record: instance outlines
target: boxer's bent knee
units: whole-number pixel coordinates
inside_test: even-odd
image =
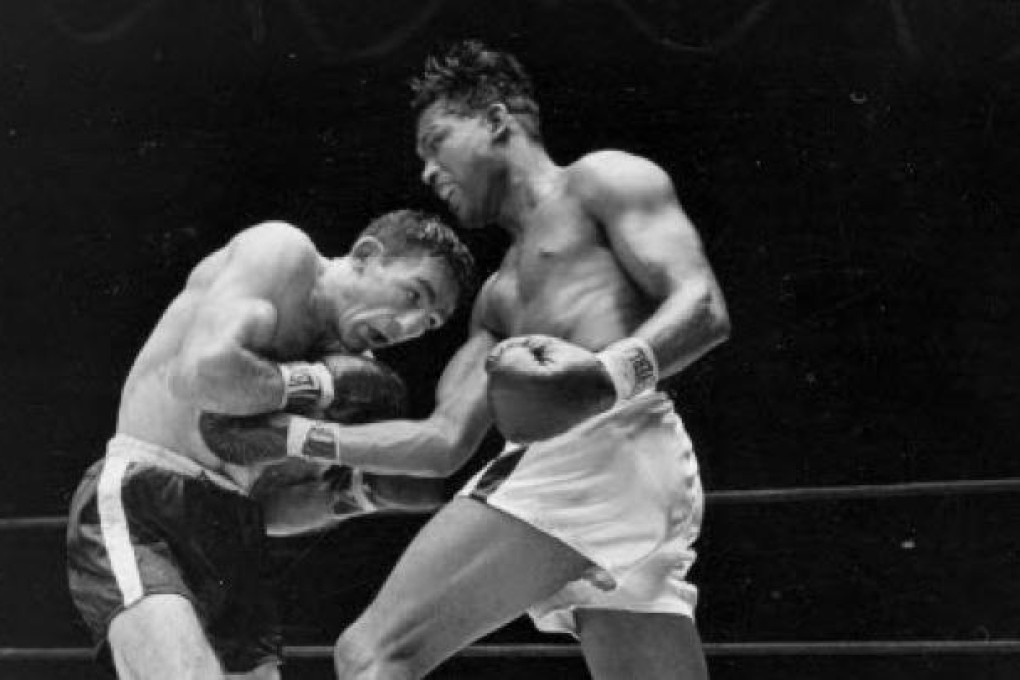
[[[415,672],[413,658],[381,640],[371,640],[348,629],[339,639],[334,648],[334,664],[339,680],[410,680],[421,676]]]
[[[106,637],[119,675],[121,679],[171,680],[222,678],[222,668],[206,637],[193,607],[187,599],[178,595],[160,594],[146,596],[113,618]]]
[[[227,680],[280,680],[281,676],[278,662],[271,662],[262,665],[246,673],[234,674],[228,674],[225,676]]]

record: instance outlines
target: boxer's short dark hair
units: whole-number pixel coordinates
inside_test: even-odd
[[[384,257],[396,257],[422,254],[439,257],[444,261],[453,277],[458,288],[458,307],[470,301],[476,285],[476,279],[474,258],[452,229],[436,215],[421,211],[402,209],[383,214],[372,221],[362,232],[359,238],[368,236],[376,239],[383,244],[385,251]]]
[[[477,40],[467,40],[454,44],[439,57],[431,56],[427,59],[423,72],[410,82],[413,93],[412,108],[417,116],[437,101],[443,100],[452,112],[464,115],[483,112],[493,103],[503,103],[517,119],[527,134],[537,141],[541,141],[539,106],[536,100],[531,77],[512,54],[491,49]]]

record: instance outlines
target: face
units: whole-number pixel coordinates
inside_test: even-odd
[[[482,115],[464,116],[450,111],[444,101],[440,100],[434,103],[419,115],[416,139],[417,152],[424,165],[421,178],[447,205],[463,226],[469,228],[483,227],[494,218],[497,199],[496,158],[493,153],[493,140],[489,125]]]
[[[354,278],[348,282],[343,299],[334,310],[339,338],[347,350],[355,352],[384,347],[415,338],[446,323],[455,310],[458,292],[456,283],[444,260],[436,256],[418,255],[391,258],[384,263],[381,257],[373,255],[364,259],[356,266]]]

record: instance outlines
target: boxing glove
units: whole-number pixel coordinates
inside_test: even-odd
[[[333,398],[331,404],[323,410],[322,415],[324,419],[348,425],[395,419],[406,415],[408,397],[406,386],[397,373],[387,365],[368,357],[339,354],[329,354],[320,360],[329,370],[333,378]]]
[[[400,378],[387,366],[373,359],[364,356],[335,353],[326,355],[314,362],[293,362],[280,365],[285,391],[283,410],[299,415],[320,416],[331,421],[349,424],[396,418],[403,414],[406,406],[407,390]]]
[[[207,447],[225,462],[242,465],[278,460],[287,456],[317,459],[321,461],[339,461],[340,426],[397,418],[406,412],[407,390],[399,376],[386,365],[367,357],[337,354],[323,356],[316,364],[330,376],[330,403],[323,408],[313,403],[292,404],[288,415],[277,412],[253,416],[236,416],[203,412],[199,420],[199,430]]]
[[[618,397],[613,380],[605,366],[596,354],[566,341],[549,336],[532,335],[511,338],[497,345],[486,360],[489,405],[497,427],[506,439],[519,444],[550,438],[611,407]]]

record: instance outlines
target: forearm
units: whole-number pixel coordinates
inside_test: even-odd
[[[686,284],[666,299],[649,319],[635,330],[633,335],[646,341],[652,349],[658,362],[660,378],[666,378],[685,369],[728,338],[730,329],[729,317],[721,294],[713,284]]]
[[[356,426],[343,426],[326,421],[319,421],[277,412],[266,416],[234,416],[210,413],[202,413],[199,425],[205,443],[216,455],[226,462],[239,465],[250,465],[286,459],[289,454],[324,461],[333,460],[377,474],[402,474],[419,477],[445,477],[457,469],[472,452],[465,452],[440,433],[441,428],[428,421],[395,420]],[[301,451],[288,452],[289,429],[296,420],[319,427],[318,438],[307,438]]]
[[[276,363],[262,358],[247,350],[235,349],[203,357],[178,361],[171,367],[168,377],[169,387],[179,397],[191,402],[204,411],[242,416],[266,413],[279,409],[283,400],[284,386],[279,367]]]
[[[340,455],[343,463],[373,473],[384,475],[406,475],[416,477],[446,477],[456,471],[472,453],[474,447],[456,441],[445,433],[450,430],[434,419],[416,421],[408,420],[395,420],[356,426],[345,426],[340,431]]]

